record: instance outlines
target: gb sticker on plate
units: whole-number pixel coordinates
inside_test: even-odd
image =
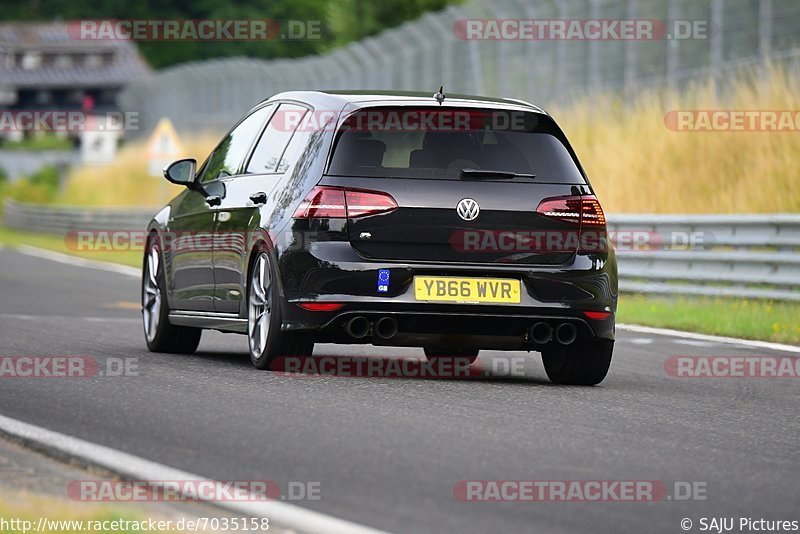
[[[385,293],[389,291],[390,269],[380,269],[378,272],[377,291],[380,293]]]

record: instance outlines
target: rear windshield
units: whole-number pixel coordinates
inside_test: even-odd
[[[560,130],[548,116],[529,112],[448,108],[369,108],[350,115],[341,127],[336,140],[328,174],[338,176],[349,176],[448,179],[461,179],[463,169],[534,175],[512,178],[518,180],[553,183],[580,184],[586,183]]]

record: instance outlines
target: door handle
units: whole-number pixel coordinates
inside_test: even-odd
[[[265,204],[267,200],[267,196],[265,192],[256,192],[249,196],[250,200],[256,205],[261,205]]]
[[[215,206],[219,206],[221,203],[221,197],[218,195],[210,195],[205,198],[205,202],[211,207]]]

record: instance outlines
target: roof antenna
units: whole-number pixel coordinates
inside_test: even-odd
[[[446,98],[444,93],[443,92],[443,86],[440,86],[439,91],[433,95],[433,96],[440,106]]]

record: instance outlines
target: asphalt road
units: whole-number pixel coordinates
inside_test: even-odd
[[[388,379],[282,375],[257,371],[249,365],[245,337],[205,332],[198,353],[189,357],[146,352],[137,308],[138,281],[120,274],[64,264],[0,249],[0,355],[85,355],[99,359],[137,358],[139,376],[47,379],[0,378],[0,413],[207,477],[226,480],[319,481],[323,498],[295,504],[370,526],[396,532],[681,532],[680,519],[692,518],[698,531],[700,517],[746,517],[783,520],[800,520],[799,379],[674,378],[664,372],[668,356],[776,355],[780,353],[735,345],[620,332],[610,375],[599,388],[550,386],[535,352],[518,376],[462,380]],[[707,500],[642,502],[463,502],[454,497],[453,487],[460,480],[655,480],[705,483]],[[321,345],[314,355],[423,356],[419,350]],[[509,355],[485,351],[480,355],[485,367]]]

